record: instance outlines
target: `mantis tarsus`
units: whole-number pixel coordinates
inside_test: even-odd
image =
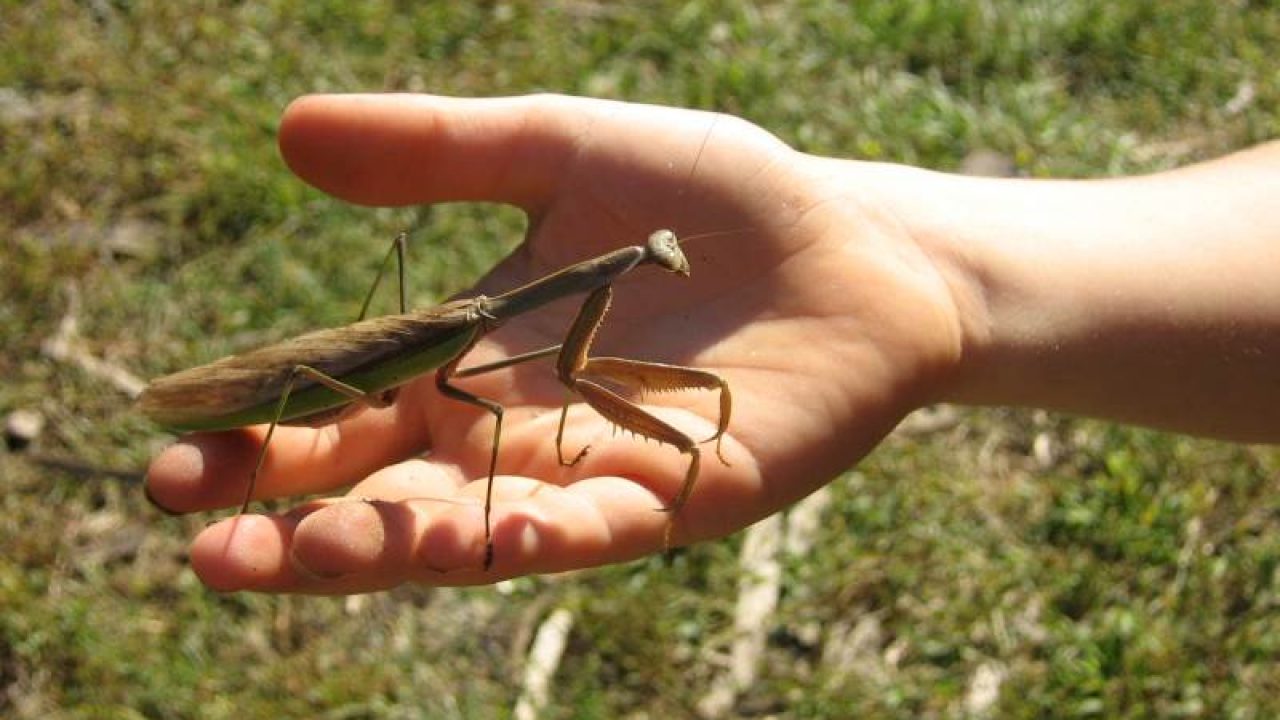
[[[393,403],[399,386],[434,369],[436,386],[444,396],[490,411],[495,420],[484,508],[485,538],[484,569],[491,567],[494,555],[491,521],[492,494],[502,428],[503,405],[456,387],[450,380],[500,369],[521,362],[557,354],[556,373],[562,383],[613,424],[675,448],[691,458],[681,487],[665,511],[669,512],[663,547],[670,548],[672,519],[689,498],[700,469],[700,450],[689,436],[607,388],[600,381],[647,390],[707,389],[720,391],[720,414],[715,433],[704,442],[716,441],[717,456],[730,418],[731,396],[727,383],[716,374],[687,367],[590,355],[591,344],[611,301],[613,281],[636,267],[651,264],[678,275],[689,276],[689,265],[672,230],[657,230],[644,245],[626,247],[573,265],[495,297],[476,296],[409,313],[405,308],[402,235],[393,247],[401,260],[400,314],[363,320],[378,282],[374,282],[357,323],[315,332],[154,380],[139,398],[140,409],[157,423],[178,431],[219,431],[266,423],[270,425],[248,483],[241,513],[247,509],[274,430],[279,424],[317,427],[338,421],[359,404],[383,408]],[[460,371],[458,365],[481,338],[509,320],[557,299],[581,293],[588,294],[562,344]],[[575,464],[586,452],[566,461],[561,448],[569,398],[565,400],[556,437],[557,455],[562,465]]]

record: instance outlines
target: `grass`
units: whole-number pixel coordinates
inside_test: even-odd
[[[423,303],[462,289],[518,241],[522,218],[487,206],[381,211],[344,207],[292,179],[274,150],[275,121],[291,97],[321,90],[403,90],[472,95],[559,91],[719,109],[746,116],[806,151],[954,169],[976,147],[1002,151],[1028,176],[1095,176],[1166,168],[1280,136],[1280,76],[1274,62],[1280,7],[1267,1],[1180,0],[1156,3],[941,0],[782,3],[664,2],[625,5],[587,2],[454,4],[48,2],[0,4],[0,345],[0,410],[37,409],[49,423],[34,452],[79,460],[92,469],[71,472],[32,462],[33,452],[0,454],[0,715],[19,717],[495,717],[510,713],[531,628],[554,605],[572,608],[576,620],[547,716],[561,718],[689,716],[720,668],[731,634],[739,539],[696,547],[668,569],[655,559],[561,578],[526,578],[495,588],[460,591],[413,588],[349,599],[213,595],[186,570],[185,540],[209,518],[163,518],[144,503],[138,483],[103,471],[139,469],[166,438],[131,411],[120,392],[40,353],[77,292],[79,328],[87,350],[146,378],[305,329],[350,319],[389,237],[404,226],[420,227],[412,286]],[[742,717],[963,717],[971,681],[982,670],[1004,678],[992,717],[1275,717],[1280,711],[1280,453],[1031,412],[969,410],[958,427],[917,440],[893,439],[834,486],[815,552],[785,559],[783,597],[771,622],[764,675],[736,704]]]

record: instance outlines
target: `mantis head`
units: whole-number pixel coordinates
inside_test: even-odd
[[[680,247],[675,233],[667,229],[661,229],[652,233],[648,238],[646,245],[647,255],[645,259],[669,271],[686,277],[690,276],[690,266]]]

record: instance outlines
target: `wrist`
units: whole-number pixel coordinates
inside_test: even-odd
[[[984,238],[973,232],[973,189],[966,184],[972,179],[907,166],[879,163],[850,163],[858,169],[847,177],[856,178],[856,186],[848,194],[863,199],[860,206],[874,208],[871,214],[879,218],[879,234],[893,236],[900,246],[894,250],[895,257],[917,257],[910,264],[920,279],[914,284],[931,288],[924,296],[932,306],[931,314],[942,321],[929,331],[933,342],[916,380],[916,406],[942,401],[964,401],[981,404],[983,372],[996,348],[991,303],[993,277],[988,269],[988,247]]]
[[[905,413],[928,404],[950,399],[964,376],[967,351],[986,344],[986,308],[979,275],[952,231],[954,218],[942,207],[949,192],[942,174],[911,167],[891,164],[812,158],[823,202],[838,206],[836,213],[843,219],[833,225],[847,272],[842,283],[851,293],[868,294],[868,307],[861,312],[872,316],[853,325],[882,352],[892,388],[887,391],[898,398],[898,411]]]
[[[1037,407],[1217,437],[1250,440],[1274,438],[1278,419],[1274,364],[1280,345],[1280,291],[1273,278],[1280,225],[1274,212],[1274,162],[1265,149],[1163,174],[1119,179],[1073,181],[976,178],[902,169],[886,172],[884,184],[906,229],[945,281],[955,312],[959,338],[955,362],[938,386],[939,399],[969,404]]]

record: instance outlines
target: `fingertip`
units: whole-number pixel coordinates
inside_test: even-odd
[[[144,484],[146,497],[155,506],[168,514],[179,514],[228,505],[233,495],[244,491],[223,483],[212,482],[216,477],[248,477],[244,465],[245,459],[253,457],[259,447],[250,433],[233,432],[228,433],[203,433],[187,436],[161,451],[149,466]]]
[[[239,515],[206,528],[193,542],[190,553],[192,568],[203,584],[218,592],[231,592],[245,590],[277,589],[289,586],[296,578],[287,560],[294,524],[285,518],[254,515]]]
[[[414,565],[424,571],[423,581],[446,581],[445,575],[473,572],[480,574],[477,582],[492,582],[500,578],[485,579],[492,568],[484,568],[486,540],[482,524],[457,509],[436,514],[419,540],[414,555]],[[447,578],[453,584],[457,577]]]
[[[324,96],[314,95],[305,95],[292,100],[282,112],[279,127],[277,131],[277,145],[283,160],[294,173],[305,179],[308,175],[307,159],[309,155],[306,151],[309,145],[313,144],[312,135],[316,127],[315,121],[324,108]]]
[[[144,496],[150,505],[163,514],[173,517],[180,516],[182,512],[170,508],[166,506],[156,498],[152,490],[153,486],[149,478],[144,478]]]
[[[460,585],[490,584],[508,578],[539,572],[538,518],[532,516],[527,502],[515,501],[495,505],[491,514],[490,534],[486,534],[481,505],[474,508],[458,507],[433,514],[418,542],[415,554],[415,566],[426,573],[419,579],[437,584]]]
[[[389,100],[395,96],[336,95],[307,95],[296,99],[287,106],[282,115],[277,142],[282,158],[291,171],[308,183],[325,192],[356,203],[396,205],[410,202],[399,193],[389,194],[388,189],[395,187],[394,178],[397,157],[404,152],[395,120],[403,114]]]
[[[324,581],[342,578],[360,578],[364,584],[373,587],[389,587],[400,583],[403,574],[401,570],[412,549],[415,523],[412,511],[400,503],[354,500],[333,503],[304,517],[295,530],[291,547],[291,562],[298,571],[310,578]]]
[[[592,497],[564,488],[547,486],[528,497],[501,502],[493,507],[490,537],[486,538],[482,514],[460,508],[435,515],[421,538],[417,552],[418,565],[440,575],[436,581],[451,584],[482,584],[530,574],[573,570],[631,558],[645,553],[631,546],[632,538],[624,538],[626,545],[620,546]],[[486,569],[484,563],[490,538],[492,543],[492,565]]]
[[[170,515],[178,515],[195,509],[193,499],[205,466],[205,456],[198,446],[189,442],[179,442],[165,448],[151,462],[144,481],[146,499],[153,505]]]

